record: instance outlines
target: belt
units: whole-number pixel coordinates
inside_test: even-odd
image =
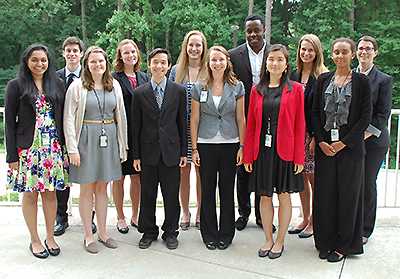
[[[116,121],[113,119],[106,119],[104,120],[83,120],[83,123],[86,124],[112,124]]]

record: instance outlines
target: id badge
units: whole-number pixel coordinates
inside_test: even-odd
[[[99,146],[102,148],[107,148],[108,144],[108,139],[107,135],[103,134],[104,135],[100,135],[99,138]]]
[[[337,129],[331,129],[331,140],[332,142],[337,141],[339,141],[339,130]]]
[[[49,146],[50,144],[50,137],[49,133],[41,133],[42,145],[45,146]]]
[[[271,147],[272,145],[272,135],[268,134],[266,134],[265,137],[265,146],[267,147]]]
[[[207,101],[208,91],[203,91],[205,90],[201,91],[200,96],[200,103],[205,103]]]

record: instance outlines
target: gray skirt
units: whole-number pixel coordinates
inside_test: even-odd
[[[78,146],[80,157],[80,167],[70,166],[70,181],[74,183],[84,184],[93,183],[97,181],[101,181],[108,182],[120,179],[122,175],[121,166],[119,155],[119,150],[117,138],[117,132],[116,123],[104,125],[104,128],[108,137],[108,146],[105,148],[99,146],[99,137],[101,133],[101,124],[83,124]]]

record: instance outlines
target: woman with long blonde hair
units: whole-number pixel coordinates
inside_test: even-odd
[[[297,234],[301,238],[307,238],[313,236],[313,226],[311,208],[311,204],[314,185],[314,149],[315,147],[314,132],[311,119],[312,111],[312,106],[315,84],[317,79],[320,74],[328,71],[324,64],[324,61],[322,45],[318,37],[313,34],[307,34],[302,36],[298,44],[296,61],[297,67],[296,71],[291,75],[291,79],[302,84],[304,89],[306,126],[305,155],[305,159],[303,175],[304,183],[304,191],[300,192],[300,197],[302,208],[302,216],[303,220],[295,226],[290,228],[288,232],[290,234]]]
[[[133,90],[139,86],[149,81],[148,77],[145,73],[140,71],[140,65],[141,61],[140,50],[134,41],[130,39],[124,39],[118,44],[115,55],[113,76],[120,84],[122,91],[127,119],[128,137],[128,146],[129,148],[127,160],[122,163],[122,177],[118,180],[113,181],[113,185],[112,189],[113,193],[113,198],[117,212],[117,230],[121,233],[126,234],[130,230],[125,220],[125,216],[123,211],[124,191],[124,184],[125,176],[130,176],[130,195],[132,206],[132,215],[130,219],[131,226],[137,228],[138,224],[138,218],[141,186],[139,174],[133,169],[133,143],[130,135],[132,134],[131,111],[131,106],[133,98]]]
[[[192,88],[194,83],[205,79],[207,75],[206,64],[207,41],[203,33],[197,30],[192,30],[186,34],[181,46],[181,51],[176,65],[173,66],[171,70],[170,79],[185,86],[187,95],[188,115],[188,162],[187,166],[181,169],[180,201],[183,213],[180,226],[183,230],[187,230],[190,226],[190,213],[189,208],[190,186],[190,178],[192,151],[191,146],[190,127],[191,105]],[[198,167],[195,167],[196,173],[197,212],[196,213],[195,225],[199,230],[200,226],[200,213],[201,201],[200,178]]]

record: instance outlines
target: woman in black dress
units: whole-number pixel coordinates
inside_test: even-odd
[[[261,70],[260,83],[255,87],[251,91],[244,149],[244,161],[246,171],[251,172],[250,181],[250,189],[261,196],[260,209],[263,227],[266,239],[265,244],[257,251],[260,257],[267,256],[271,259],[279,258],[284,250],[284,242],[292,211],[290,193],[303,191],[303,180],[300,174],[303,170],[304,156],[305,121],[304,114],[304,95],[302,85],[296,82],[288,80],[289,71],[288,58],[288,52],[285,46],[278,44],[270,47],[265,56]],[[274,192],[278,194],[279,204],[279,225],[278,234],[274,243],[272,233],[272,224],[274,212],[272,202],[272,196]]]
[[[319,251],[319,257],[330,262],[337,262],[342,260],[346,255],[363,253],[362,240],[362,211],[363,187],[362,188],[365,149],[364,140],[364,133],[371,120],[371,99],[368,78],[364,75],[351,71],[351,62],[355,55],[355,43],[349,38],[338,38],[332,44],[332,58],[336,68],[334,72],[321,74],[318,79],[313,104],[313,111],[315,126],[315,138],[317,146],[315,150],[315,188],[313,208],[314,238],[316,247]]]
[[[149,80],[146,74],[140,71],[140,65],[141,61],[140,52],[135,42],[129,39],[124,39],[119,44],[117,48],[114,63],[115,72],[111,75],[120,83],[123,95],[128,127],[128,144],[129,148],[127,161],[122,163],[122,175],[121,179],[113,182],[113,198],[117,212],[117,230],[123,234],[128,233],[129,228],[125,220],[125,216],[123,211],[124,191],[124,184],[125,176],[129,174],[131,183],[130,190],[130,196],[132,204],[132,216],[129,223],[133,226],[137,228],[140,197],[140,189],[141,187],[139,174],[133,168],[132,148],[131,129],[131,106],[133,95],[133,91],[136,87],[149,81]]]

